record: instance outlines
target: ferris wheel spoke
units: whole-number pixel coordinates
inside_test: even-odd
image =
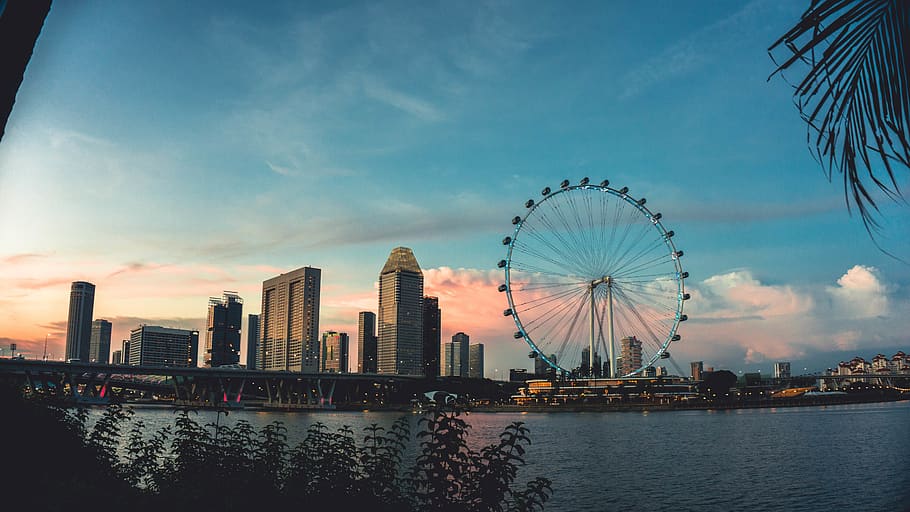
[[[667,255],[669,250],[662,238],[652,240],[646,244],[641,244],[642,246],[637,252],[631,255],[619,258],[616,264],[616,273],[621,273],[625,268],[633,267],[641,260],[647,257],[653,253]]]
[[[541,340],[542,346],[546,346],[559,355],[565,350],[561,345],[554,349],[552,347],[556,342],[560,342],[565,338],[560,334],[567,324],[567,320],[580,314],[584,310],[585,300],[584,295],[580,295],[573,300],[567,301],[557,308],[551,310],[543,316],[527,325],[522,324],[525,331],[533,339]]]
[[[623,312],[628,312],[630,317],[634,317],[639,328],[636,335],[639,340],[643,342],[643,348],[647,347],[648,351],[648,355],[647,360],[658,357],[663,350],[663,345],[664,341],[654,331],[658,328],[663,329],[662,324],[654,324],[653,321],[645,319],[634,305],[628,304],[626,308],[622,308]],[[619,300],[624,303],[624,298]],[[643,353],[643,364],[645,360]]]
[[[564,239],[564,242],[567,246],[574,262],[575,262],[579,269],[586,269],[585,263],[585,251],[586,249],[582,243],[580,243],[576,236],[575,229],[569,225],[568,219],[564,216],[559,204],[556,204],[553,211],[557,213],[557,219],[565,230],[567,240]]]
[[[620,278],[629,275],[635,275],[641,272],[650,271],[655,268],[659,268],[661,265],[665,265],[673,263],[673,260],[669,254],[660,254],[647,260],[638,262],[636,266],[620,269],[615,275]]]
[[[573,245],[560,233],[558,229],[554,227],[547,215],[541,214],[539,221],[547,231],[547,234],[552,235],[556,240],[551,243],[548,239],[546,242],[542,236],[538,240],[546,244],[564,260],[566,264],[572,264],[576,269],[581,269],[582,265],[577,254],[572,251]],[[564,249],[558,249],[556,245],[557,243]],[[532,226],[532,233],[534,231]]]
[[[521,307],[528,306],[525,310],[529,310],[547,305],[564,298],[582,293],[584,292],[576,289],[569,289],[558,293],[533,298],[520,303],[513,304],[516,307]]]
[[[575,280],[579,277],[578,276],[570,273],[560,273],[544,267],[536,266],[532,264],[519,261],[520,262],[514,262],[510,267],[510,272],[515,271],[519,273],[536,274]]]
[[[575,287],[583,286],[587,281],[577,281],[575,282],[545,283],[522,285],[517,287],[513,286],[513,290],[521,292],[530,291],[546,290],[554,288]]]
[[[613,261],[610,267],[620,269],[627,264],[624,262],[628,259],[634,259],[638,256],[628,256],[635,248],[640,246],[642,241],[648,232],[643,229],[637,229],[638,233],[633,235],[625,245],[626,249],[618,254]]]
[[[532,249],[524,244],[517,246],[513,247],[513,253],[517,252],[523,255],[550,263],[554,266],[570,273],[576,272],[577,270],[572,268],[563,260],[557,259],[542,252]]]

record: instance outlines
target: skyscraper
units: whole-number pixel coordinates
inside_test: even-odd
[[[93,307],[95,291],[94,284],[81,281],[72,282],[71,289],[65,350],[67,360],[78,360],[86,363],[90,358],[90,340],[92,327]]]
[[[198,331],[142,325],[135,329],[131,330],[129,348],[131,365],[145,366],[196,367],[198,359]]]
[[[377,347],[376,324],[376,315],[372,312],[364,311],[359,313],[358,330],[358,373],[377,373]]]
[[[246,365],[247,369],[257,369],[256,362],[259,344],[260,327],[259,320],[259,315],[255,314],[249,314],[248,317],[247,340],[246,359]]]
[[[620,371],[618,372],[620,376],[626,375],[636,370],[642,366],[642,343],[634,336],[626,336],[620,341],[622,362]]]
[[[443,371],[443,376],[449,376],[468,377],[470,366],[469,336],[461,331],[452,336],[452,341],[445,344],[444,354]]]
[[[260,343],[256,365],[257,369],[274,371],[281,370],[303,372],[318,372],[320,359],[319,318],[321,270],[313,267],[303,267],[263,282],[262,303],[260,318]]]
[[[332,373],[347,373],[349,361],[349,338],[347,333],[340,333],[332,331],[328,331],[323,334],[322,339],[322,346],[321,371]]]
[[[396,247],[391,253],[380,274],[377,355],[377,373],[384,374],[415,375],[423,375],[423,274],[410,248]]]
[[[703,361],[695,361],[690,363],[691,371],[691,375],[693,380],[698,381],[702,380],[703,366]]]
[[[209,299],[204,359],[204,367],[215,367],[239,363],[240,337],[243,301],[235,292],[224,291],[222,298],[213,297]]]
[[[481,342],[476,344],[470,345],[469,350],[469,368],[467,376],[471,378],[483,378],[484,374],[484,346]]]
[[[440,354],[441,332],[441,314],[437,297],[424,296],[423,301],[423,359],[424,375],[428,377],[437,377],[440,373]]]
[[[102,319],[97,319],[91,325],[90,352],[88,361],[92,362],[105,363],[109,363],[112,325],[109,321]]]

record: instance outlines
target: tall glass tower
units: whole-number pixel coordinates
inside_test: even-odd
[[[376,316],[373,312],[367,311],[363,311],[359,313],[358,331],[358,373],[377,373],[377,347],[376,324]]]
[[[438,377],[440,373],[440,354],[441,332],[441,312],[439,306],[439,302],[437,297],[425,296],[423,306],[423,353],[424,375],[428,377]]]
[[[204,359],[204,366],[209,367],[238,364],[241,339],[240,333],[241,328],[243,301],[235,292],[225,291],[222,298],[212,297],[209,301]]]
[[[315,373],[319,371],[320,363],[319,316],[320,300],[321,270],[313,267],[303,267],[263,282],[262,303],[260,318],[260,342],[257,360],[257,369],[271,371],[280,370]]]
[[[377,373],[384,374],[413,375],[423,375],[423,276],[418,263],[410,248],[398,247],[393,249],[380,274],[379,295],[377,363]]]
[[[87,363],[90,359],[90,344],[92,328],[93,308],[95,289],[95,285],[87,282],[77,281],[72,283],[71,289],[66,339],[66,360],[77,360]]]

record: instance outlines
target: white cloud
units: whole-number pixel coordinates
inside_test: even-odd
[[[826,290],[833,300],[835,312],[850,318],[867,318],[887,316],[889,307],[888,292],[887,286],[881,281],[878,268],[856,264],[837,280],[837,287],[827,287]]]

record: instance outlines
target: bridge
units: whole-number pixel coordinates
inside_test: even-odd
[[[872,385],[884,388],[893,388],[905,392],[910,391],[910,373],[895,373],[873,373],[842,375],[819,375],[816,377],[818,381],[820,390],[825,391],[838,391],[848,387],[860,384]]]
[[[379,406],[391,403],[408,403],[412,395],[417,394],[425,377],[378,374],[332,373],[307,373],[220,368],[151,367],[75,362],[71,363],[18,359],[0,360],[0,378],[14,381],[32,395],[44,396],[77,403],[107,403],[113,400],[127,400],[141,397],[172,401],[176,404],[200,406],[239,407],[244,403],[255,403],[264,407],[287,409],[332,409],[338,404]]]

